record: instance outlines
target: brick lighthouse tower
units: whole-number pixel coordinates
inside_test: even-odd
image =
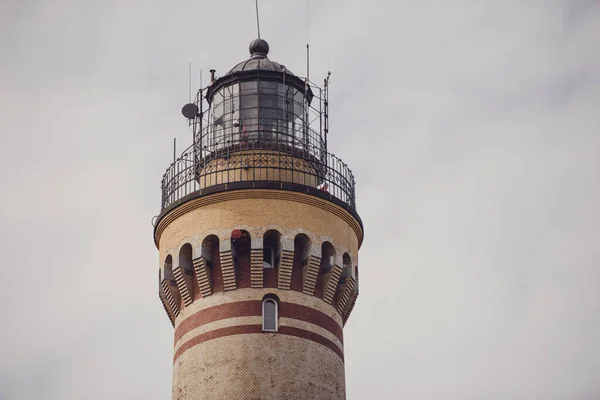
[[[328,116],[328,77],[321,88],[268,58],[269,47],[266,41],[258,39],[250,43],[250,57],[219,78],[212,69],[210,86],[200,89],[194,101],[181,110],[193,130],[193,143],[167,169],[162,180],[162,209],[154,224],[154,239],[159,251],[159,295],[169,319],[174,326],[173,399],[345,399],[343,327],[351,312],[358,295],[358,251],[363,238],[362,222],[356,211],[354,178],[348,166],[327,150]]]

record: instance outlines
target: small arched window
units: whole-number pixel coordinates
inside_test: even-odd
[[[193,275],[192,249],[191,244],[187,243],[181,248],[179,255],[179,265],[184,271],[186,275],[191,276]]]
[[[352,274],[352,260],[349,254],[344,252],[343,257],[343,263],[344,267],[339,281],[339,285],[344,284],[348,278],[350,278]]]
[[[297,234],[294,240],[294,263],[299,262],[303,266],[308,264],[310,252],[311,242],[310,238],[304,234]]]
[[[262,306],[262,330],[268,332],[277,332],[278,328],[278,304],[276,299],[270,297],[263,299]]]
[[[330,242],[326,241],[322,243],[321,249],[322,248],[321,268],[322,274],[326,274],[330,272],[335,262],[335,258],[336,254],[334,246]]]
[[[168,280],[171,285],[176,285],[176,284],[172,268],[173,262],[172,256],[168,255],[165,260],[164,267],[164,278]]]
[[[205,260],[206,266],[212,269],[213,264],[216,260],[217,254],[219,251],[219,238],[215,235],[210,235],[205,237],[202,243],[202,256]]]
[[[263,237],[263,268],[276,268],[279,266],[281,250],[281,234],[276,230],[268,230]]]
[[[242,264],[249,262],[251,241],[251,236],[247,231],[243,230],[236,229],[231,232],[231,246],[234,264],[237,269],[242,268]]]

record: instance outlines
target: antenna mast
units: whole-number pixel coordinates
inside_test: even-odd
[[[259,15],[258,0],[255,0],[256,15],[257,23],[258,39],[260,39],[260,30]]]
[[[306,47],[307,55],[306,53],[307,70],[306,77],[308,82],[310,81],[309,77],[310,73],[310,63],[309,42],[309,37],[310,39],[309,32],[309,0],[306,0]]]
[[[324,135],[325,149],[327,153],[328,144],[329,120],[329,88],[330,78],[331,72],[328,72],[327,76],[324,81],[325,100],[324,101]]]
[[[174,136],[173,145],[173,166],[176,162],[176,139]]]
[[[191,84],[192,76],[192,64],[193,63],[189,62],[188,67],[188,92],[189,98],[188,102],[191,103],[192,101],[192,94],[191,96],[192,90],[192,82]]]
[[[309,77],[309,13],[309,0],[306,0],[306,70],[307,68],[304,89],[303,111],[305,122],[303,126],[303,132],[305,144],[309,141],[308,137],[309,127],[308,129],[309,119],[309,106],[307,98],[307,93],[309,89],[310,82]]]

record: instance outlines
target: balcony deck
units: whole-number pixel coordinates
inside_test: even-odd
[[[346,164],[337,157],[324,151],[317,155],[312,151],[305,151],[301,148],[288,143],[260,142],[250,143],[238,143],[198,157],[202,152],[192,146],[185,150],[180,158],[170,165],[163,176],[161,184],[162,193],[161,210],[158,220],[178,206],[197,197],[224,191],[247,189],[272,189],[294,191],[316,196],[330,201],[347,210],[360,222],[356,209],[354,176]]]

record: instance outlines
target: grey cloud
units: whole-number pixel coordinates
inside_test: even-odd
[[[600,101],[599,9],[595,2],[559,1],[358,2],[311,2],[311,77],[318,82],[332,69],[332,87],[330,148],[347,162],[356,174],[359,211],[365,223],[366,239],[360,254],[361,294],[345,330],[347,399],[565,399],[590,399],[599,397],[600,354],[599,239]],[[256,35],[252,4],[235,0],[207,3],[157,4],[109,1],[92,5],[66,0],[60,2],[2,3],[0,82],[0,167],[4,187],[0,209],[4,281],[0,309],[5,322],[0,339],[0,393],[7,399],[170,398],[172,331],[156,294],[157,252],[152,242],[150,218],[158,213],[160,176],[172,157],[172,138],[187,144],[191,135],[178,111],[188,97],[187,62],[205,71],[215,67],[219,75],[247,56],[247,43]],[[305,2],[261,2],[261,33],[271,44],[271,56],[298,74],[305,74]]]

